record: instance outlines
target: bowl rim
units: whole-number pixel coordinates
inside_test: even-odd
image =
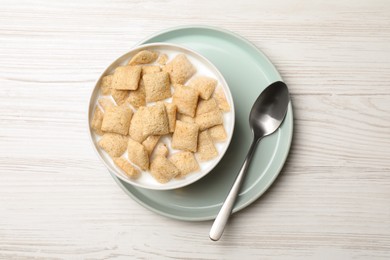
[[[235,108],[233,99],[230,88],[224,76],[219,70],[211,61],[201,54],[187,47],[178,44],[166,43],[149,43],[135,46],[125,53],[117,58],[107,66],[105,70],[103,71],[95,82],[93,87],[89,95],[87,113],[87,132],[89,136],[89,139],[95,153],[105,167],[119,179],[131,185],[142,188],[152,190],[173,190],[187,186],[201,179],[212,171],[220,162],[226,153],[231,143],[232,138],[234,134],[235,124]],[[226,143],[217,159],[211,168],[204,172],[199,173],[198,177],[186,182],[180,182],[174,186],[164,186],[164,185],[151,187],[147,185],[133,181],[130,179],[123,176],[114,168],[106,162],[99,152],[100,150],[95,142],[92,134],[91,121],[95,105],[94,103],[99,94],[100,83],[103,77],[106,76],[107,72],[118,66],[117,64],[129,59],[129,56],[134,52],[146,49],[151,49],[154,47],[168,47],[180,50],[180,49],[190,53],[203,59],[202,63],[206,63],[211,68],[218,78],[222,80],[220,83],[223,87],[227,99],[231,107],[229,113],[231,113],[232,127],[231,133],[226,141]]]

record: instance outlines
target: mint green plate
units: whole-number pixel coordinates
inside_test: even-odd
[[[131,197],[145,207],[157,213],[171,218],[189,221],[197,221],[214,219],[230,189],[246,155],[252,138],[249,126],[249,115],[252,105],[264,88],[274,81],[282,80],[278,72],[266,56],[251,43],[237,35],[217,28],[195,26],[197,27],[180,27],[167,30],[151,36],[138,44],[160,42],[173,43],[181,45],[198,52],[206,57],[218,68],[225,78],[231,90],[235,105],[236,121],[233,138],[225,155],[213,171],[195,183],[180,189],[166,191],[150,190],[136,187],[124,182],[112,175],[120,187]],[[281,170],[289,152],[293,131],[293,116],[291,102],[287,114],[280,129],[272,135],[265,138],[261,141],[255,153],[246,178],[235,206],[233,212],[237,212],[249,205],[262,195],[274,181]]]

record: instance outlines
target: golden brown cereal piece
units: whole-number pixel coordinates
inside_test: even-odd
[[[197,148],[198,135],[199,131],[199,126],[196,124],[192,123],[188,123],[180,121],[176,121],[176,127],[172,137],[172,148],[196,152]]]
[[[117,158],[114,158],[113,160],[116,165],[129,177],[133,179],[135,179],[139,177],[140,175],[140,171],[138,170],[129,163],[125,158],[121,157]]]
[[[107,98],[100,98],[98,101],[99,105],[103,108],[104,111],[106,111],[110,108],[115,106],[115,105],[111,99]]]
[[[177,116],[177,120],[179,120],[183,122],[191,123],[195,123],[195,118],[182,114],[178,113]]]
[[[162,54],[158,57],[157,62],[157,63],[161,65],[165,65],[168,60],[168,56],[166,54]]]
[[[102,78],[101,85],[101,89],[102,95],[108,95],[110,94],[111,84],[113,77],[113,75],[107,75]]]
[[[154,154],[156,156],[162,156],[167,157],[169,153],[169,151],[166,145],[167,144],[161,143],[159,143],[156,148]]]
[[[208,132],[211,138],[214,142],[221,142],[226,140],[227,138],[227,134],[223,125],[221,124],[222,125],[217,125],[208,129]]]
[[[101,131],[102,121],[104,117],[104,115],[102,111],[97,107],[96,106],[94,113],[91,123],[91,127],[95,132],[96,134],[101,135],[104,133]]]
[[[141,74],[141,66],[120,66],[118,67],[117,67],[114,73],[114,78],[113,76],[111,87],[112,89],[123,90],[136,90],[138,87],[139,82]]]
[[[129,107],[125,106],[114,106],[116,107],[111,107],[105,112],[104,117],[102,123],[102,131],[108,132],[119,133],[117,134],[127,135],[128,133],[131,120],[133,112],[132,111]]]
[[[144,136],[157,135],[164,135],[169,133],[169,130],[168,119],[165,107],[163,103],[162,102],[158,102],[153,106],[145,107],[142,118],[142,124],[143,134]]]
[[[153,73],[157,73],[161,71],[161,70],[160,66],[154,65],[144,65],[146,66],[142,66],[142,75]]]
[[[148,137],[142,143],[142,144],[145,148],[147,151],[149,156],[151,155],[153,151],[161,136],[156,135],[152,135]]]
[[[157,155],[151,162],[150,168],[150,172],[155,179],[159,182],[162,183],[166,183],[179,174],[180,174],[180,172],[173,163],[169,161],[166,157],[159,155]]]
[[[146,105],[145,92],[145,87],[142,79],[141,79],[137,90],[130,91],[129,95],[127,100],[133,107],[138,108],[141,106],[145,106]]]
[[[139,107],[139,108],[134,114],[131,121],[129,130],[129,134],[132,139],[140,143],[141,143],[145,140],[147,136],[144,135],[143,132],[142,118],[144,113],[145,107],[141,106],[143,107]]]
[[[219,109],[217,104],[214,98],[210,98],[212,99],[206,100],[200,99],[198,103],[197,110],[196,109],[196,114],[197,116],[211,111],[217,110]]]
[[[215,91],[213,97],[215,98],[220,109],[225,112],[229,112],[230,110],[230,106],[227,100],[224,92],[222,88],[220,87],[218,87]]]
[[[183,86],[177,85],[175,88],[172,102],[177,105],[177,111],[180,113],[193,117],[195,116],[196,109],[198,101],[198,92],[195,90],[191,88]]]
[[[127,147],[128,137],[119,134],[111,133],[105,133],[100,140],[99,139],[98,145],[104,150],[112,157],[118,157],[122,155],[126,150]]]
[[[129,95],[129,92],[131,91],[125,90],[121,90],[111,89],[111,94],[113,98],[118,106],[123,105],[126,101]]]
[[[128,157],[130,161],[139,167],[143,170],[147,170],[149,167],[149,157],[148,153],[143,145],[129,138],[128,143],[127,152],[128,150]]]
[[[176,123],[176,115],[177,107],[176,105],[171,103],[167,103],[165,102],[164,104],[165,106],[168,118],[169,132],[174,132]]]
[[[179,152],[172,155],[169,159],[175,166],[179,169],[180,173],[177,177],[183,177],[188,174],[192,172],[198,171],[200,168],[198,162],[197,162],[193,153],[186,151],[182,151],[184,152]]]
[[[178,54],[175,58],[164,67],[163,70],[169,73],[170,77],[172,83],[184,84],[196,71],[195,67],[191,64],[187,57],[183,54]]]
[[[171,91],[169,76],[166,72],[158,72],[160,73],[147,74],[143,76],[144,86],[145,84],[146,101],[149,102],[154,102],[162,100],[168,98],[172,96]]]
[[[197,125],[198,123],[200,130],[201,131],[202,131],[216,125],[223,124],[223,116],[220,110],[215,110],[210,112],[209,112],[196,116],[195,121]]]
[[[199,76],[193,79],[189,82],[189,86],[195,89],[199,92],[199,96],[203,99],[208,100],[211,96],[215,89],[217,82],[218,81],[214,79],[209,77],[203,76]]]
[[[129,62],[128,64],[130,65],[145,64],[153,62],[157,59],[158,55],[158,53],[153,51],[146,50],[142,50],[133,56],[133,57]]]
[[[207,131],[203,131],[199,133],[198,148],[197,154],[200,161],[206,161],[214,158],[218,156],[218,152],[215,147],[210,136],[209,135]]]

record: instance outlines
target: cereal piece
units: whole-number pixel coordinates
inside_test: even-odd
[[[149,167],[149,157],[148,153],[143,145],[129,138],[128,143],[127,151],[128,153],[128,157],[130,161],[139,167],[143,170],[147,170]]]
[[[113,77],[113,75],[106,75],[108,76],[104,76],[101,81],[101,89],[102,95],[109,95],[110,93],[111,85]]]
[[[184,152],[179,152],[172,155],[169,159],[179,170],[180,174],[175,177],[183,177],[188,174],[192,172],[198,171],[200,168],[198,162],[197,162],[193,153],[186,151],[182,151]]]
[[[150,63],[156,60],[158,56],[158,53],[153,51],[146,50],[142,50],[134,55],[132,59],[130,60],[128,64],[130,65],[145,64]]]
[[[197,148],[198,135],[199,131],[199,126],[196,124],[192,123],[188,123],[180,121],[176,121],[176,127],[172,137],[172,148],[196,152]]]
[[[145,85],[146,101],[149,102],[154,102],[162,100],[168,98],[172,96],[171,91],[170,85],[169,76],[166,72],[158,72],[160,73],[147,74],[143,76],[143,80]]]
[[[127,100],[133,107],[138,108],[141,106],[145,106],[146,105],[145,92],[145,87],[142,79],[141,79],[137,90],[130,91],[129,95],[127,99]]]
[[[195,123],[195,118],[182,114],[178,113],[177,115],[177,119],[184,122],[191,123]]]
[[[116,165],[129,177],[133,179],[135,179],[139,177],[140,175],[140,171],[138,170],[129,163],[125,158],[121,157],[117,158],[114,158],[113,160]]]
[[[191,88],[177,85],[174,92],[173,96],[173,100],[172,102],[177,105],[177,111],[180,113],[193,117],[195,116],[196,109],[198,101],[198,92],[195,90]]]
[[[119,134],[113,133],[105,133],[100,140],[99,139],[98,145],[104,150],[112,157],[118,157],[120,156],[126,151],[128,139],[127,137]]]
[[[219,109],[217,104],[214,98],[210,98],[212,99],[206,100],[200,99],[198,103],[197,110],[196,109],[196,114],[197,116],[211,111],[217,110]]]
[[[132,111],[129,107],[125,106],[116,106],[114,107],[110,107],[105,113],[102,123],[102,131],[108,132],[119,133],[117,134],[127,135],[128,133],[131,120],[133,112]]]
[[[220,109],[225,112],[229,112],[230,110],[230,106],[227,100],[224,92],[222,88],[220,87],[218,87],[215,91],[213,97],[215,98]]]
[[[161,65],[165,65],[168,60],[168,56],[166,54],[162,54],[158,57],[157,62],[157,63]]]
[[[195,120],[196,124],[198,124],[201,131],[209,128],[216,125],[223,124],[223,116],[220,110],[216,110],[209,112],[196,116]]]
[[[210,136],[209,135],[207,131],[203,131],[199,133],[198,150],[197,154],[200,161],[206,161],[211,159],[217,156],[218,154],[218,152],[215,147]]]
[[[121,90],[111,89],[111,94],[113,98],[118,106],[123,105],[126,101],[129,95],[129,92],[131,91],[125,90]]]
[[[158,144],[156,148],[154,153],[156,157],[157,156],[162,156],[167,157],[169,152],[168,148],[167,148],[166,144],[162,143],[161,143],[159,144]]]
[[[142,75],[153,73],[157,73],[161,71],[161,70],[160,66],[152,65],[145,65],[147,66],[142,66]]]
[[[132,139],[140,143],[141,143],[145,140],[147,136],[144,135],[143,132],[142,118],[144,113],[145,107],[140,107],[134,114],[131,121],[129,130],[129,134]]]
[[[99,105],[103,108],[104,111],[106,111],[110,108],[115,106],[115,105],[112,101],[111,99],[107,98],[100,98],[98,101]]]
[[[145,107],[142,118],[143,134],[144,136],[157,135],[164,135],[169,133],[168,119],[165,107],[163,103],[159,102],[160,103],[157,103],[153,106]]]
[[[196,71],[195,67],[191,64],[187,57],[183,54],[178,54],[175,58],[164,67],[163,70],[169,73],[170,77],[172,83],[184,84]]]
[[[211,96],[215,89],[217,82],[215,79],[209,77],[203,76],[198,76],[190,81],[189,86],[195,89],[199,92],[199,96],[203,99],[208,100]]]
[[[139,82],[141,73],[141,66],[120,66],[118,67],[117,67],[114,73],[114,78],[113,76],[111,87],[112,89],[123,90],[136,90],[138,87]]]
[[[211,138],[214,142],[221,142],[226,140],[227,136],[224,126],[221,124],[222,125],[217,125],[208,129],[208,132]]]
[[[161,136],[155,135],[150,135],[152,136],[148,136],[142,143],[142,144],[145,148],[147,151],[149,156],[151,155],[153,151]]]
[[[177,106],[175,104],[169,103],[164,103],[166,110],[168,118],[169,132],[174,132],[176,123],[176,116]]]
[[[104,117],[104,116],[103,112],[97,107],[96,106],[94,113],[91,123],[91,127],[95,132],[96,134],[101,135],[103,134],[102,129],[101,131],[102,121]]]
[[[162,183],[166,183],[179,174],[180,174],[180,172],[173,163],[169,161],[166,157],[159,155],[157,155],[151,162],[150,168],[150,172],[155,179],[159,182]]]

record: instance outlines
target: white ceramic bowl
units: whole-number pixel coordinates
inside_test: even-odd
[[[110,172],[114,173],[117,177],[126,182],[133,185],[144,188],[158,190],[170,190],[186,186],[200,179],[206,175],[218,164],[225,153],[231,141],[234,129],[235,117],[234,105],[230,90],[223,76],[211,62],[203,56],[196,52],[187,48],[174,44],[156,43],[138,46],[132,49],[127,53],[115,60],[102,74],[96,83],[91,95],[89,103],[88,120],[89,132],[93,146],[98,156]],[[100,84],[103,77],[113,73],[116,67],[127,64],[133,55],[144,49],[152,50],[167,54],[170,61],[177,54],[181,53],[185,54],[190,61],[196,68],[198,72],[193,76],[200,75],[209,76],[218,80],[219,86],[223,88],[226,98],[229,103],[231,108],[230,112],[223,113],[224,121],[224,126],[228,136],[226,141],[215,144],[219,154],[216,158],[206,162],[199,162],[200,170],[189,174],[185,177],[180,179],[173,179],[167,183],[163,184],[158,182],[147,172],[142,172],[141,177],[137,179],[132,179],[126,176],[113,162],[110,156],[97,145],[100,137],[93,132],[90,125],[94,110],[97,105],[97,101],[102,95],[100,89]],[[168,145],[171,154],[177,151],[170,147],[170,142],[166,142],[167,137],[159,139]],[[123,156],[127,157],[127,151]]]

